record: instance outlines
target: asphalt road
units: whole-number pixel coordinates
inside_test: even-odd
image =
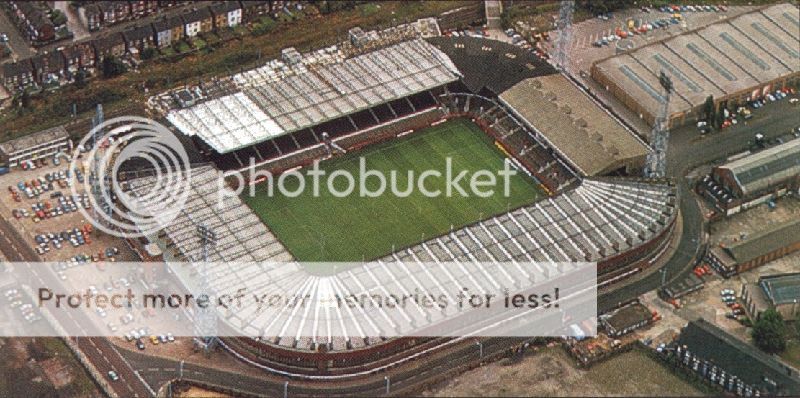
[[[694,126],[686,126],[673,132],[670,139],[670,146],[668,155],[670,175],[677,176],[683,171],[716,161],[718,163],[730,156],[753,148],[754,137],[756,133],[762,133],[770,140],[787,134],[794,128],[800,127],[800,105],[791,105],[787,98],[780,101],[770,103],[765,107],[752,111],[754,117],[748,121],[746,125],[742,123],[701,137]]]
[[[695,254],[699,252],[705,227],[705,223],[693,191],[692,182],[685,176],[693,169],[709,163],[722,164],[730,156],[749,150],[754,150],[754,137],[756,133],[763,133],[768,141],[789,134],[791,130],[800,126],[800,106],[790,105],[787,98],[753,111],[753,117],[746,125],[742,123],[704,136],[700,135],[695,125],[684,126],[671,132],[667,175],[675,179],[679,189],[680,207],[683,224],[683,233],[676,252],[665,266],[667,272],[666,283],[688,276],[694,264]],[[600,310],[612,308],[619,303],[628,301],[644,293],[660,287],[662,276],[658,271],[632,285],[603,295],[598,299],[598,306]]]
[[[4,11],[0,11],[0,33],[7,33],[9,40],[9,46],[11,47],[13,54],[7,60],[17,60],[29,57],[35,54],[29,43],[24,39],[18,29],[11,21]]]
[[[119,374],[120,380],[111,383],[111,387],[119,397],[148,397],[152,395],[149,387],[144,383],[110,342],[104,338],[71,338],[102,375],[106,375],[109,371],[114,370]],[[50,286],[57,290],[62,287],[60,282],[50,270],[35,266],[41,260],[8,221],[0,216],[0,248],[9,261],[20,263],[16,266],[28,266],[27,274],[34,278],[32,284],[43,286]],[[87,319],[76,319],[72,317],[71,312],[57,312],[53,314],[59,323],[67,325],[67,329],[76,330],[82,329],[80,325],[92,325],[91,321]],[[92,335],[99,335],[99,333],[88,333]]]
[[[267,374],[257,377],[236,373],[221,371],[189,363],[184,363],[164,358],[149,357],[133,351],[124,354],[132,365],[137,368],[142,376],[152,385],[163,385],[173,380],[192,381],[233,389],[251,395],[275,397],[283,395],[284,385],[288,381],[288,395],[293,397],[300,396],[381,396],[386,395],[388,377],[389,391],[393,395],[416,392],[430,381],[432,377],[460,372],[481,359],[481,351],[473,340],[426,356],[424,362],[412,363],[384,372],[350,381],[324,382],[313,382],[292,380]],[[483,341],[482,350],[483,358],[509,352],[511,347],[521,344],[522,339],[488,339]]]

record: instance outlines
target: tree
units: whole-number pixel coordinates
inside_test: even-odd
[[[151,47],[147,47],[142,51],[141,55],[141,59],[144,60],[148,60],[153,58],[157,55],[157,51],[155,48]]]
[[[774,309],[768,309],[761,314],[761,316],[755,323],[752,330],[752,336],[756,345],[765,352],[772,354],[783,352],[786,348],[786,329],[782,315]]]
[[[714,106],[714,99],[712,95],[709,95],[706,99],[704,105],[704,119],[708,124],[712,124],[714,120],[714,113],[715,115]]]
[[[29,108],[31,104],[31,100],[30,95],[27,89],[22,89],[22,90],[19,96],[19,103],[22,108]]]
[[[82,88],[86,86],[86,77],[87,79],[86,71],[82,68],[76,72],[75,77],[75,84],[77,88]]]
[[[67,23],[67,18],[62,11],[57,9],[53,9],[50,14],[50,18],[53,25],[57,27],[63,25]]]
[[[102,72],[104,77],[107,78],[115,77],[124,73],[128,70],[122,61],[113,56],[107,56],[103,58],[102,65]]]
[[[621,9],[633,7],[634,3],[634,0],[580,0],[577,4],[578,7],[586,10],[592,14],[601,14]]]

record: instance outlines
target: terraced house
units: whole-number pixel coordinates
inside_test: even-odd
[[[32,44],[41,43],[52,41],[55,37],[55,27],[50,19],[42,9],[36,4],[32,2],[19,2],[14,1],[8,2],[4,5],[11,12],[10,14],[15,21],[20,30]]]
[[[8,63],[2,65],[4,80],[4,85],[10,90],[16,90],[29,87],[35,84],[33,66],[30,61],[30,59],[26,59],[18,62]]]
[[[218,2],[211,5],[209,9],[214,18],[214,29],[220,29],[228,27],[231,28],[236,26],[242,23],[242,9],[239,2],[226,1],[224,2]]]
[[[168,47],[178,42],[183,38],[184,24],[180,16],[172,16],[170,17],[166,17],[154,22],[153,26],[155,33],[156,46],[161,49]]]
[[[196,36],[200,33],[211,32],[214,28],[214,19],[208,8],[198,8],[196,9],[187,10],[182,16],[184,23],[184,33],[185,37],[190,39]]]
[[[113,33],[111,34],[102,36],[92,41],[92,45],[95,51],[95,61],[99,64],[104,59],[109,56],[120,57],[125,54],[126,48],[125,42],[121,33]]]
[[[138,56],[146,48],[155,47],[155,34],[152,25],[148,25],[138,26],[134,26],[122,32],[122,34],[125,40],[126,47],[126,51],[131,54]]]

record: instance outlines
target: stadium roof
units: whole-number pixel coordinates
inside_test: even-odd
[[[793,303],[800,303],[800,273],[787,274],[764,276],[759,279],[759,284],[772,302],[773,305],[777,305]]]
[[[448,55],[462,73],[465,86],[473,93],[480,94],[485,88],[495,95],[499,94],[525,79],[540,76],[558,73],[553,67],[530,51],[506,42],[473,37],[443,37],[428,38],[428,41]]]
[[[647,153],[647,147],[594,103],[564,77],[560,74],[527,79],[514,86],[499,96],[501,102],[508,106],[538,132],[570,162],[574,164],[584,175],[592,176],[606,173],[622,167],[627,163],[643,161]]]
[[[798,8],[791,4],[777,4],[709,25],[703,28],[645,46],[622,55],[614,56],[598,62],[594,65],[597,71],[616,83],[653,115],[658,114],[661,87],[658,82],[658,76],[662,70],[671,76],[675,89],[670,106],[670,115],[702,105],[708,95],[731,95],[778,78],[800,72],[800,57],[798,31]]]
[[[745,196],[768,188],[782,182],[800,175],[800,139],[793,139],[783,144],[775,146],[750,156],[738,159],[719,168],[730,170]]]
[[[635,180],[584,180],[580,186],[563,194],[471,225],[329,276],[312,275],[295,263],[275,237],[236,196],[227,196],[222,206],[218,206],[218,172],[210,166],[192,169],[191,193],[186,208],[165,230],[170,243],[186,260],[197,261],[202,258],[196,227],[202,224],[213,230],[219,239],[210,252],[210,281],[215,292],[234,289],[327,298],[334,294],[355,297],[380,291],[401,292],[414,288],[436,295],[452,290],[452,286],[468,287],[470,291],[489,291],[505,286],[516,287],[550,273],[557,269],[545,270],[541,264],[535,270],[517,265],[508,267],[502,265],[535,262],[553,263],[600,261],[645,244],[668,228],[675,216],[675,186]],[[417,307],[368,316],[381,322],[372,324],[345,312],[344,306],[320,307],[308,312],[261,310],[249,305],[222,315],[229,325],[244,334],[259,336],[278,345],[299,349],[314,349],[314,344],[325,343],[333,350],[345,350],[379,342],[387,329],[405,333],[435,324],[455,313]],[[130,182],[134,192],[145,194],[153,184],[153,178],[144,177]],[[172,267],[187,287],[196,282],[186,267]],[[465,266],[449,267],[456,260]]]
[[[177,250],[176,257],[192,261],[203,261],[202,248],[196,227],[202,225],[214,231],[218,240],[208,252],[208,262],[235,262],[288,261],[292,259],[283,246],[252,211],[235,194],[220,194],[219,178],[222,178],[219,171],[209,165],[192,168],[190,190],[184,208],[164,231]],[[145,195],[158,184],[157,177],[143,177],[130,180],[130,188],[134,195]],[[150,211],[157,211],[160,204],[149,202]]]
[[[730,374],[735,376],[746,383],[772,395],[787,396],[796,396],[800,391],[800,381],[797,377],[797,373],[770,356],[760,351],[754,346],[739,339],[703,319],[690,322],[682,331],[678,340],[678,345],[685,345],[691,353],[695,354],[702,360],[708,361]]]
[[[746,263],[765,254],[771,253],[794,244],[800,241],[800,219],[795,219],[774,225],[744,239],[729,245],[726,249],[738,264]]]
[[[166,118],[186,135],[199,137],[219,153],[226,153],[327,121],[456,81],[461,74],[445,54],[422,39],[406,41],[367,53],[346,58],[334,47],[321,57],[306,57],[295,54],[284,61],[272,61],[268,65],[232,76],[239,92],[203,102],[189,108],[170,111]]]

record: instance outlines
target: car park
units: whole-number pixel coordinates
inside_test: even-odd
[[[122,325],[126,325],[134,321],[134,318],[132,314],[129,313],[121,316],[120,317],[120,321]]]

